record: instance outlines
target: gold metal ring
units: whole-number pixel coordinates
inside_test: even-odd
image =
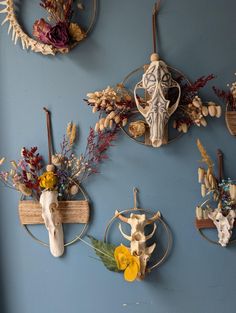
[[[163,255],[159,261],[158,261],[153,265],[148,268],[147,269],[148,272],[150,272],[155,268],[159,266],[164,262],[168,255],[170,251],[172,244],[172,235],[169,226],[165,223],[161,217],[157,220],[160,221],[163,226],[166,233],[168,242],[167,243],[167,247]],[[136,208],[130,208],[132,209],[127,209],[120,212],[119,211],[119,215],[121,214],[128,213],[136,211],[142,211],[142,212],[150,214],[154,212],[153,211],[148,209]],[[104,242],[108,242],[108,235],[110,227],[115,220],[116,220],[117,216],[113,216],[109,221],[106,227],[104,235]]]
[[[68,242],[64,244],[64,248],[65,247],[69,246],[75,243],[81,239],[85,234],[87,230],[88,226],[89,223],[85,223],[80,233],[76,235],[73,239]],[[49,247],[49,244],[37,238],[29,229],[27,225],[22,225],[26,232],[33,240],[42,245],[46,247]],[[88,201],[88,197],[87,197],[85,192],[79,184],[77,184],[73,179],[73,182],[77,185],[83,196],[86,201]]]

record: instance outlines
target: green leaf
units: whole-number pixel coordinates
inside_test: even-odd
[[[116,261],[114,257],[114,253],[116,246],[108,243],[106,243],[103,241],[98,240],[91,236],[88,236],[94,248],[95,252],[99,257],[103,263],[106,268],[111,271],[118,272],[119,272],[118,268],[117,267]]]

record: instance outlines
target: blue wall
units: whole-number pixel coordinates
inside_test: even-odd
[[[141,202],[143,206],[161,210],[172,229],[174,237],[173,251],[167,262],[143,282],[126,283],[121,275],[108,272],[94,257],[93,251],[82,243],[70,247],[62,259],[53,259],[48,250],[28,238],[19,223],[17,212],[18,194],[1,186],[0,235],[1,257],[0,262],[1,313],[79,313],[106,313],[111,312],[148,313],[209,313],[234,312],[236,247],[224,249],[206,242],[199,237],[193,225],[195,206],[200,200],[200,192],[196,177],[199,155],[195,144],[196,138],[200,137],[213,157],[217,147],[225,152],[225,169],[227,176],[236,177],[235,157],[236,141],[227,131],[223,118],[210,121],[207,129],[194,128],[180,140],[162,149],[154,149],[140,146],[121,134],[115,146],[109,150],[110,159],[101,166],[101,174],[88,180],[85,187],[94,205],[94,213],[89,232],[98,238],[102,238],[105,224],[116,208],[132,207],[132,187],[137,186],[141,191]],[[0,121],[0,154],[12,159],[16,158],[22,146],[38,145],[46,158],[46,142],[45,119],[41,106],[47,106],[53,113],[54,139],[59,143],[67,122],[73,120],[80,125],[80,140],[79,151],[84,151],[89,125],[94,125],[97,118],[83,102],[86,93],[118,82],[129,72],[148,60],[151,49],[151,31],[150,14],[154,0],[101,0],[97,23],[91,37],[66,56],[48,57],[23,51],[19,45],[15,47],[8,36],[6,26],[0,29],[0,66],[1,70],[0,101],[1,110]],[[232,0],[225,1],[219,0],[181,0],[169,1],[162,2],[161,12],[158,19],[161,55],[169,64],[180,69],[193,80],[202,75],[213,73],[217,76],[214,84],[223,88],[234,79],[236,43],[234,38],[236,2]],[[21,17],[25,26],[29,31],[34,20],[42,14],[36,1],[24,0],[22,6]],[[210,85],[202,94],[207,99],[215,99]],[[46,231],[41,227],[36,230],[42,238],[46,238]],[[73,228],[67,236],[72,236]]]

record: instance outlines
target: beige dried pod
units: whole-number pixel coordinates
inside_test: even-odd
[[[202,106],[202,112],[203,116],[206,116],[204,117],[208,116],[209,111],[208,113],[208,107],[206,106]]]
[[[76,195],[79,191],[79,189],[77,185],[72,185],[69,190],[69,193],[72,195]]]
[[[214,187],[213,175],[210,173],[208,177],[209,182],[212,188],[213,185]]]
[[[95,105],[92,110],[93,113],[96,113],[97,111],[97,107]]]
[[[203,209],[199,206],[197,206],[196,209],[196,218],[199,220],[203,218]]]
[[[221,117],[222,111],[222,110],[221,106],[217,105],[219,106],[216,106],[216,116],[217,118]]]
[[[182,129],[183,133],[187,133],[188,129],[188,127],[186,123],[183,123],[182,125]]]
[[[206,186],[203,184],[201,184],[201,193],[202,197],[205,197],[206,195]]]
[[[125,117],[122,121],[122,127],[125,127],[127,125],[128,119],[126,118]]]
[[[109,128],[112,129],[113,127],[113,122],[112,118],[109,122]]]
[[[205,118],[202,117],[200,120],[201,125],[205,127],[207,126],[207,122]]]
[[[120,116],[118,115],[117,114],[114,118],[115,123],[118,124],[120,123]]]
[[[95,132],[98,132],[99,128],[99,123],[98,121],[95,125]]]
[[[216,107],[215,105],[210,105],[208,109],[209,110],[209,114],[211,117],[215,117],[217,112]]]
[[[26,184],[20,183],[17,185],[18,190],[24,195],[27,196],[31,196],[32,192],[33,191],[29,188],[24,185]]]
[[[201,103],[198,98],[194,98],[192,102],[193,106],[196,106],[194,107],[199,108],[201,105]]]
[[[104,130],[104,125],[100,123],[99,126],[99,130],[102,131]]]
[[[230,191],[230,197],[234,204],[236,201],[236,185],[232,184],[230,184],[229,193]]]
[[[87,93],[87,97],[92,99],[96,97],[94,93]]]
[[[203,183],[205,174],[205,170],[203,168],[199,167],[198,170],[198,181],[199,183]]]
[[[107,128],[109,125],[110,119],[106,118],[104,123],[104,127]]]
[[[110,119],[113,119],[115,116],[116,114],[113,110],[112,113],[111,111],[107,117]]]

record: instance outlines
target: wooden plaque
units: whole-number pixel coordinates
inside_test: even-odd
[[[89,203],[87,200],[83,200],[79,201],[58,201],[59,205],[57,209],[56,209],[61,217],[63,223],[81,223],[83,224],[88,223],[89,219],[90,212]],[[42,211],[40,203],[36,201],[30,200],[19,201],[18,211],[19,209],[19,216],[21,224],[25,225],[32,224],[44,224],[42,217]]]

